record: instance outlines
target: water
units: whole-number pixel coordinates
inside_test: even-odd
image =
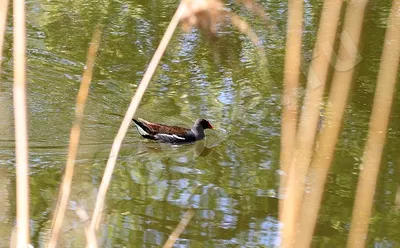
[[[261,68],[259,53],[250,40],[230,26],[222,28],[216,39],[208,38],[195,30],[188,33],[177,31],[144,97],[136,116],[162,123],[190,126],[197,117],[207,118],[218,129],[207,131],[207,140],[198,144],[176,147],[143,140],[132,126],[126,137],[107,196],[100,234],[103,247],[161,247],[189,207],[196,209],[195,216],[177,242],[177,247],[272,247],[279,243],[278,206],[281,96],[287,8],[286,2],[274,1],[261,1],[271,21],[268,25],[245,10],[232,4],[227,5],[252,25],[267,53],[268,66]],[[63,226],[60,247],[83,247],[85,243],[83,213],[91,214],[110,148],[131,98],[177,5],[175,1],[142,1],[120,2],[98,1],[72,2],[32,0],[27,2],[29,138],[31,193],[31,236],[34,247],[44,247],[47,232],[51,229],[51,219],[65,162],[77,94],[92,32],[99,21],[103,21],[105,25],[87,105],[70,201]],[[373,1],[368,7],[360,52],[362,59],[358,67],[345,117],[344,124],[329,176],[312,247],[344,247],[347,241],[362,154],[366,138],[390,1]],[[395,201],[399,178],[400,116],[399,93],[397,89],[375,197],[373,213],[369,228],[368,247],[400,247],[398,225],[399,211]],[[10,23],[6,37],[0,87],[0,152],[1,186],[0,223],[1,247],[7,247],[15,220],[15,180],[12,105],[12,28]],[[303,68],[307,68],[310,62],[322,1],[306,1],[305,6],[305,27],[303,43]]]

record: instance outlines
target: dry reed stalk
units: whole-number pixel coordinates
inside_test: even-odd
[[[225,15],[229,16],[233,25],[242,33],[248,36],[250,40],[253,44],[255,46],[258,48],[261,59],[265,59],[266,61],[266,54],[264,48],[259,44],[260,42],[258,37],[256,34],[245,21],[240,18],[240,17],[233,13],[227,12],[226,10]]]
[[[8,8],[9,0],[4,0],[0,1],[0,71],[1,73],[2,58],[3,46],[4,42],[4,38],[6,29],[6,25]]]
[[[284,195],[284,190],[286,186],[286,182],[290,164],[295,146],[297,126],[298,97],[297,97],[300,72],[301,54],[301,45],[303,21],[303,0],[290,0],[288,4],[288,24],[286,34],[287,35],[286,46],[283,87],[282,113],[281,130],[281,143],[280,164],[280,168],[283,173],[280,177],[280,196]],[[283,202],[282,198],[279,203],[279,217],[281,217]]]
[[[163,248],[169,248],[173,247],[174,244],[181,234],[185,229],[188,224],[193,217],[195,213],[196,212],[192,209],[189,209],[185,214],[176,228],[173,232],[169,237],[167,241],[164,245]]]
[[[365,243],[368,232],[368,228],[372,207],[374,194],[381,160],[382,152],[385,142],[396,80],[398,71],[400,55],[400,0],[394,0],[392,4],[391,12],[389,16],[385,39],[377,82],[376,90],[369,127],[368,135],[366,144],[360,167],[360,172],[355,202],[352,215],[352,220],[347,247],[365,247]]]
[[[224,3],[220,0],[182,0],[181,4],[184,11],[181,18],[183,30],[187,32],[193,27],[196,27],[210,34],[214,35],[217,30],[217,23],[220,21],[224,11]]]
[[[241,3],[250,11],[254,13],[264,20],[264,21],[268,22],[268,17],[266,13],[264,11],[263,7],[255,2],[254,0],[236,0],[237,3]]]
[[[184,6],[181,2],[180,4],[171,20],[167,29],[142,79],[135,94],[132,99],[119,130],[114,140],[99,190],[96,200],[95,207],[90,225],[88,231],[87,240],[89,248],[97,247],[96,232],[97,227],[100,222],[100,215],[111,179],[120,148],[127,132],[130,126],[131,121],[149,84],[152,77],[163,54],[185,10]]]
[[[334,75],[327,106],[323,127],[317,141],[318,146],[315,151],[315,154],[310,167],[309,176],[310,183],[309,187],[310,192],[305,195],[301,211],[299,233],[296,238],[296,247],[310,247],[320,204],[322,199],[326,178],[334,155],[334,151],[341,125],[353,76],[354,69],[359,59],[357,49],[359,45],[364,17],[365,10],[368,0],[351,1],[347,7],[341,41],[338,54],[338,58],[336,62]]]
[[[321,101],[329,68],[329,63],[332,55],[333,49],[324,49],[325,45],[333,46],[343,0],[325,0],[324,3],[314,51],[314,57],[309,68],[307,86],[303,109],[301,115],[296,141],[296,145],[290,165],[290,171],[288,176],[286,193],[281,217],[284,227],[282,235],[282,247],[293,247],[296,233],[296,226],[301,205],[305,184],[305,179],[311,158],[312,154],[315,135],[319,118]]]
[[[268,61],[267,58],[266,53],[263,46],[260,44],[260,40],[256,34],[245,21],[240,18],[240,17],[233,13],[227,12],[226,10],[225,15],[230,17],[231,21],[232,24],[242,33],[248,36],[248,37],[253,44],[257,49],[260,57],[260,68],[263,78],[261,79],[265,80],[269,80],[271,78],[269,72],[265,69],[268,65]]]
[[[77,97],[77,100],[75,114],[75,119],[72,126],[70,136],[70,140],[65,171],[62,183],[61,182],[60,192],[52,223],[53,223],[49,242],[47,247],[51,248],[56,246],[66,209],[71,189],[71,185],[74,172],[74,166],[76,158],[80,136],[84,113],[84,109],[89,91],[90,83],[91,83],[96,56],[98,50],[101,37],[101,30],[99,26],[97,26],[93,34],[88,52],[86,64],[83,74],[82,79]]]
[[[30,238],[29,231],[29,172],[28,163],[28,130],[26,90],[26,39],[25,16],[25,0],[14,0],[13,4],[14,18],[14,35],[13,39],[14,45],[14,85],[13,90],[14,110],[15,130],[16,152],[16,166],[17,210],[17,247],[28,247]]]
[[[234,26],[242,33],[248,36],[250,40],[257,48],[261,59],[260,66],[262,74],[264,80],[269,81],[271,77],[269,73],[265,68],[267,65],[267,57],[265,51],[256,34],[244,20],[234,13],[231,12],[224,9],[224,3],[220,0],[181,0],[184,5],[185,11],[182,17],[182,27],[184,31],[188,32],[192,27],[196,27],[210,35],[216,35],[218,24],[220,21],[223,25],[225,23],[224,18],[229,17],[233,26]],[[267,16],[262,7],[254,2],[253,0],[236,0],[239,2],[243,3],[247,9],[258,15],[266,21],[267,20]]]
[[[0,206],[0,215],[4,216],[8,215],[11,210],[10,201],[11,192],[13,192],[8,188],[11,182],[11,178],[7,167],[3,166],[0,170],[0,181],[3,183],[0,187],[0,197],[1,201]],[[6,119],[0,125],[0,132],[5,134],[8,133],[7,137],[2,136],[3,139],[12,139],[11,136],[12,134],[8,132],[8,131],[11,126],[11,122],[12,118],[10,114],[10,110],[11,102],[9,105],[9,99],[5,100],[0,100],[3,104],[0,104],[0,114],[1,118]],[[7,21],[7,13],[9,4],[9,0],[2,0],[0,3],[0,74],[1,74],[3,46],[6,29]],[[11,233],[10,240],[10,245],[16,246],[16,239],[13,240],[13,236]],[[6,241],[3,237],[2,243],[6,243]],[[3,97],[0,91],[0,99]],[[2,225],[4,231],[6,226]]]

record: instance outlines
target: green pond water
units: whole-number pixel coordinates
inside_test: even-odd
[[[186,33],[178,29],[163,58],[135,116],[162,123],[190,126],[197,117],[207,118],[217,129],[207,131],[207,139],[197,144],[176,147],[143,140],[132,125],[125,139],[107,196],[99,233],[102,247],[161,247],[190,206],[196,214],[176,243],[176,247],[274,247],[279,245],[280,224],[278,220],[278,207],[281,99],[288,1],[264,0],[260,2],[269,16],[268,24],[232,1],[225,6],[251,24],[267,54],[268,64],[261,64],[258,51],[247,37],[229,25],[221,27],[216,37],[210,39],[196,29]],[[78,216],[79,210],[92,211],[111,145],[134,92],[179,2],[158,0],[144,1],[55,1],[29,0],[26,5],[27,15],[27,76],[29,120],[29,133],[31,240],[34,247],[43,247],[49,230],[65,163],[77,95],[91,37],[95,26],[100,22],[104,23],[103,33],[87,104],[71,194],[58,247],[85,247],[84,224]],[[372,0],[367,8],[360,51],[361,61],[357,67],[342,130],[328,179],[313,241],[312,247],[345,247],[349,231],[361,160],[366,139],[386,25],[392,1]],[[387,140],[382,159],[367,241],[367,247],[400,247],[400,207],[396,202],[400,178],[400,92],[396,89]],[[0,247],[8,247],[15,222],[15,169],[12,93],[13,73],[11,12],[9,22],[5,39],[0,87]],[[304,5],[305,16],[302,51],[302,69],[306,72],[310,62],[323,0],[305,0]]]

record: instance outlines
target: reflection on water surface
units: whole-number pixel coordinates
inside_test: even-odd
[[[200,116],[211,121],[218,129],[207,131],[207,139],[194,145],[174,146],[143,140],[132,126],[120,154],[108,194],[100,230],[101,242],[104,247],[161,247],[188,208],[195,209],[195,216],[177,242],[177,247],[273,247],[279,243],[278,206],[281,98],[287,7],[286,1],[259,1],[269,14],[271,24],[266,28],[264,22],[236,6],[228,5],[252,25],[266,50],[271,78],[266,80],[260,70],[258,52],[247,38],[231,27],[226,28],[214,39],[205,38],[196,30],[186,33],[179,31],[170,45],[138,111],[137,116],[162,123],[189,126]],[[105,27],[85,114],[84,125],[70,200],[62,231],[61,247],[83,247],[86,241],[83,233],[82,211],[90,215],[111,145],[133,93],[176,7],[176,2],[163,1],[99,2],[67,2],[31,0],[27,2],[29,134],[30,144],[32,243],[37,247],[42,247],[51,224],[51,219],[65,162],[69,136],[77,93],[92,31],[100,19],[104,21]],[[361,62],[358,68],[333,166],[330,172],[312,247],[344,247],[347,240],[363,147],[365,142],[385,28],[385,22],[390,6],[390,1],[371,1],[366,18]],[[384,153],[368,240],[368,247],[396,247],[400,245],[397,219],[399,215],[395,202],[398,181],[399,147],[399,91],[397,90],[387,142]],[[12,28],[10,23],[6,37],[0,88],[0,172],[1,182],[0,227],[3,244],[9,241],[15,213],[14,144],[12,109]],[[305,30],[303,35],[304,69],[309,64],[322,1],[305,1]]]

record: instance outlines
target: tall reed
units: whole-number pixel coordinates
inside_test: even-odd
[[[378,77],[369,127],[367,140],[360,166],[360,172],[355,202],[352,215],[351,227],[348,240],[347,247],[364,247],[365,245],[372,208],[374,194],[381,161],[382,153],[385,142],[393,97],[398,72],[400,55],[400,0],[394,0],[392,4],[391,12],[389,16]]]
[[[25,0],[14,0],[13,4],[14,26],[13,48],[14,64],[14,81],[13,94],[15,130],[16,154],[16,177],[17,205],[17,247],[27,247],[30,241],[29,214],[29,179],[28,156],[28,130],[26,90],[26,39],[25,16]]]
[[[59,234],[62,225],[71,189],[72,180],[74,172],[74,167],[78,149],[78,147],[83,119],[85,106],[93,73],[97,51],[98,51],[101,35],[101,28],[97,26],[93,34],[88,52],[86,64],[77,98],[75,113],[75,119],[71,129],[69,147],[65,171],[61,185],[57,204],[53,218],[51,234],[48,246],[50,248],[56,247]]]
[[[280,165],[281,170],[283,173],[280,178],[280,196],[284,195],[284,190],[287,183],[287,177],[289,173],[290,164],[295,146],[297,128],[298,94],[298,88],[300,72],[301,54],[302,26],[303,28],[303,0],[290,0],[288,4],[288,21],[286,33],[286,46],[284,72],[282,109],[281,132],[281,142]],[[282,216],[282,207],[283,201],[281,198],[279,207],[280,211],[280,216]]]
[[[305,185],[305,179],[313,151],[313,145],[320,113],[321,100],[325,85],[333,49],[323,51],[323,46],[327,44],[334,44],[342,4],[344,0],[326,0],[324,3],[319,27],[314,50],[314,55],[308,73],[307,87],[298,129],[295,148],[290,165],[290,169],[284,203],[281,217],[284,227],[282,235],[282,247],[291,247],[295,241],[296,227]]]
[[[317,142],[318,146],[315,151],[308,175],[308,180],[310,180],[309,193],[305,194],[301,211],[299,231],[296,240],[296,247],[309,247],[311,243],[312,237],[316,222],[319,208],[324,190],[324,186],[329,169],[332,161],[337,140],[341,125],[354,72],[354,68],[360,59],[357,49],[359,45],[365,9],[369,0],[351,1],[347,6],[338,54],[336,62],[334,66],[334,73],[328,101],[324,117],[324,124],[318,137]]]
[[[182,2],[178,7],[152,59],[135,94],[132,99],[119,130],[114,140],[99,190],[96,200],[95,207],[90,225],[88,231],[87,240],[89,248],[97,247],[96,232],[99,219],[113,172],[120,148],[136,111],[153,75],[162,56],[165,51],[172,36],[185,10]]]
[[[189,209],[185,214],[178,225],[169,237],[167,241],[164,245],[163,248],[172,248],[176,241],[189,223],[190,221],[193,217],[195,213],[196,212],[192,209]]]

